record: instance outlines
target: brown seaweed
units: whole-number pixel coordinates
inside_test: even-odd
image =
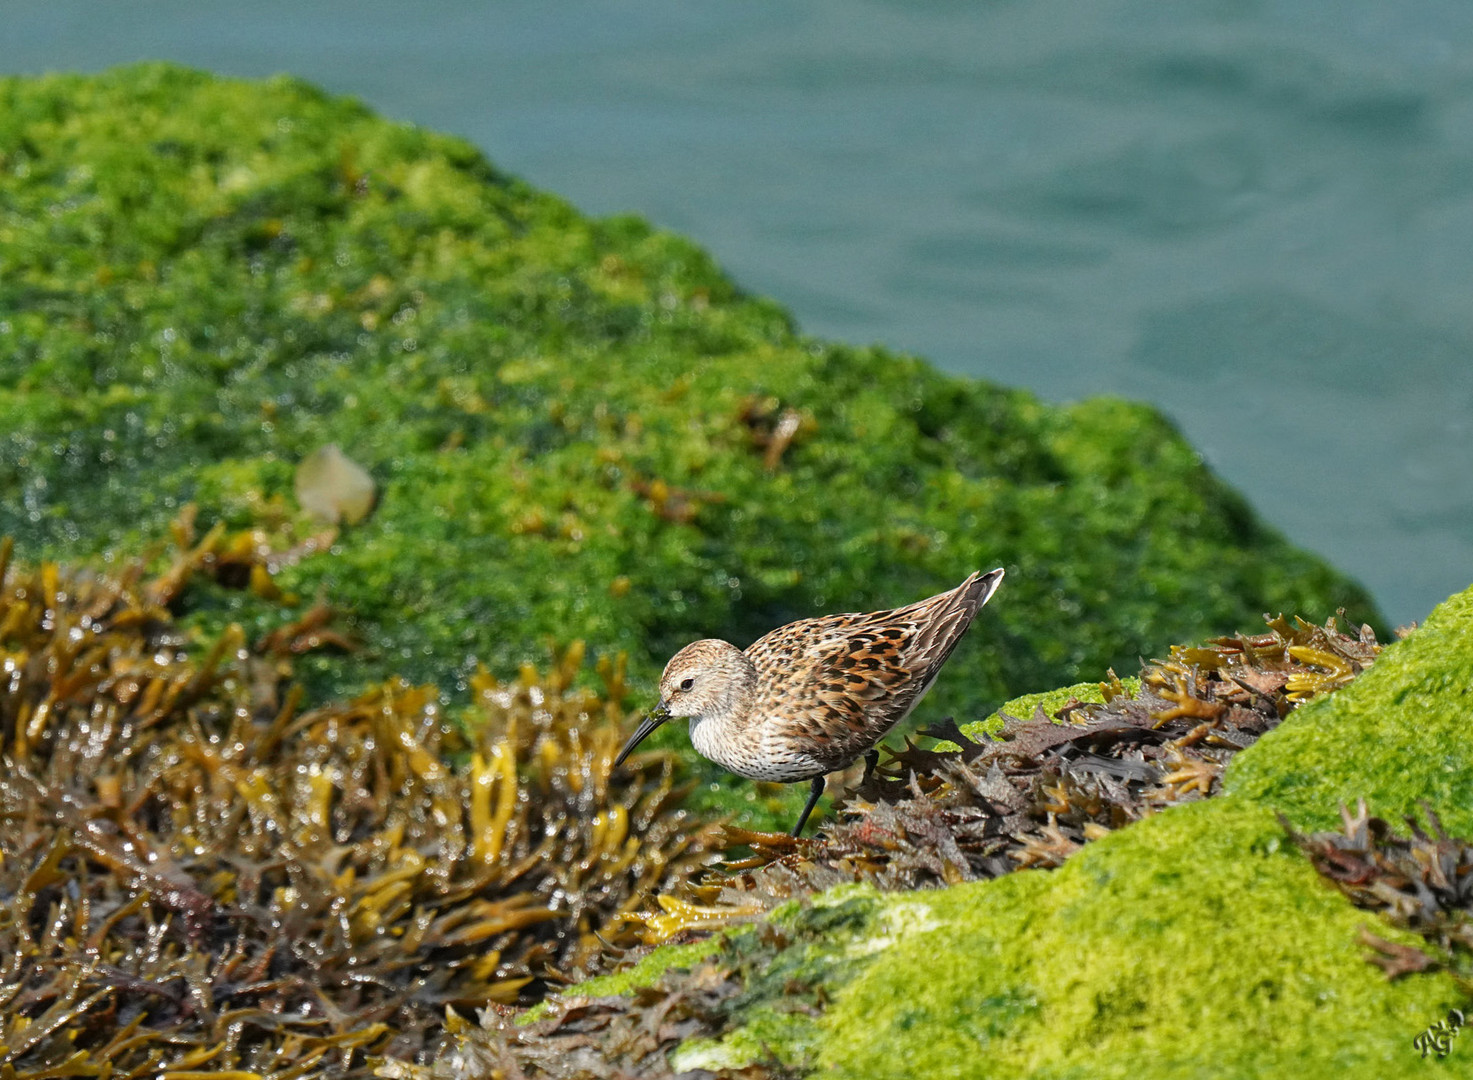
[[[380,1064],[377,1075],[394,1080],[482,1080],[487,1077],[520,1080],[656,1080],[671,1078],[723,1077],[732,1080],[780,1080],[797,1074],[774,1063],[759,1063],[739,1068],[675,1073],[668,1062],[668,1053],[687,1039],[718,1036],[727,1027],[730,1002],[741,992],[742,983],[727,966],[705,961],[692,969],[669,972],[653,986],[639,988],[624,996],[568,997],[552,1001],[541,1017],[526,1023],[512,1010],[484,1010],[477,1025],[455,1015],[447,1025],[432,1065],[420,1066],[392,1058]]]
[[[764,468],[769,472],[777,471],[785,454],[800,434],[811,433],[816,426],[812,417],[790,407],[784,407],[778,399],[770,396],[748,395],[742,402],[737,417],[738,422],[745,430],[752,447],[762,451]]]
[[[1430,833],[1414,817],[1406,817],[1407,834],[1399,834],[1385,820],[1369,815],[1365,801],[1359,800],[1355,814],[1341,807],[1343,830],[1301,834],[1280,814],[1280,820],[1289,836],[1304,850],[1320,873],[1338,887],[1356,906],[1382,915],[1394,925],[1419,933],[1426,941],[1431,953],[1403,944],[1392,943],[1363,928],[1362,943],[1367,946],[1366,960],[1380,965],[1390,978],[1443,966],[1467,978],[1473,975],[1473,842],[1448,836],[1434,810],[1423,804]]]
[[[604,663],[602,694],[575,686],[581,648],[507,683],[479,673],[466,715],[448,716],[436,688],[390,681],[351,701],[307,706],[289,683],[291,656],[324,641],[328,613],[317,609],[252,646],[237,626],[193,649],[169,612],[194,573],[269,574],[273,559],[298,557],[216,529],[197,543],[187,518],[178,531],[175,560],[150,580],[135,566],[115,579],[57,568],[5,569],[10,547],[0,549],[0,1046],[0,1069],[6,1077],[155,1074],[294,1077],[322,1071],[363,1075],[369,1053],[412,1060],[437,1036],[447,1012],[525,1001],[596,966],[605,938],[629,940],[623,921],[648,893],[688,877],[715,842],[715,830],[682,811],[671,758],[652,753],[614,773],[625,692],[621,669]]]

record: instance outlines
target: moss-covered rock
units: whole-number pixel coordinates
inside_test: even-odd
[[[1173,808],[1092,842],[1057,871],[1030,871],[930,892],[882,895],[853,887],[817,899],[819,909],[846,902],[856,918],[839,934],[807,932],[789,911],[774,913],[781,937],[760,929],[741,931],[724,948],[741,970],[817,972],[774,989],[770,979],[746,975],[746,993],[733,1001],[734,1030],[717,1039],[702,1038],[676,1051],[682,1067],[733,1067],[770,1057],[834,1077],[1230,1077],[1375,1078],[1410,1074],[1473,1076],[1473,1054],[1456,1042],[1447,1059],[1421,1059],[1411,1040],[1454,1007],[1469,1009],[1467,986],[1446,970],[1390,979],[1368,960],[1359,930],[1367,924],[1392,944],[1419,946],[1422,939],[1359,910],[1318,875],[1278,822],[1276,811],[1311,824],[1331,821],[1342,803],[1362,796],[1387,819],[1420,812],[1423,799],[1455,835],[1473,833],[1473,731],[1467,723],[1473,660],[1472,588],[1440,606],[1417,633],[1383,651],[1371,669],[1341,690],[1302,707],[1230,765],[1227,795]],[[645,959],[639,976],[654,979],[664,957],[683,964],[690,958],[673,951]],[[742,951],[765,939],[772,954],[760,967],[742,960]],[[794,1012],[782,1004],[795,985],[816,1008]]]
[[[388,121],[289,78],[249,84],[157,64],[100,74],[0,80],[0,513],[0,526],[31,551],[86,555],[157,536],[186,501],[199,503],[201,524],[220,520],[288,542],[309,528],[291,498],[294,465],[329,442],[369,469],[380,489],[375,514],[278,578],[305,599],[324,592],[355,617],[360,654],[305,658],[302,671],[321,689],[350,690],[391,673],[454,688],[481,662],[503,676],[551,640],[585,639],[594,653],[627,650],[635,682],[648,681],[669,652],[693,637],[717,632],[742,642],[794,616],[907,602],[953,583],[971,569],[1007,565],[1007,589],[957,655],[927,710],[977,715],[1013,690],[1076,681],[1169,642],[1252,621],[1266,609],[1375,618],[1364,592],[1263,526],[1156,411],[1109,398],[1060,407],[987,383],[943,376],[909,357],[803,339],[775,304],[742,295],[698,248],[629,217],[596,222],[496,171],[467,143]],[[277,618],[250,592],[196,587],[184,602],[211,625],[233,618],[255,631]]]
[[[1304,707],[1287,723],[1241,754],[1225,778],[1225,789],[1239,797],[1280,808],[1301,828],[1323,828],[1338,823],[1338,807],[1365,798],[1371,813],[1396,822],[1403,814],[1417,813],[1419,800],[1425,800],[1437,811],[1451,834],[1473,838],[1473,592],[1472,588],[1449,599],[1417,630],[1344,690]]]
[[[1356,930],[1367,918],[1322,882],[1267,809],[1230,800],[1181,806],[1090,845],[1057,872],[1021,872],[993,882],[946,889],[930,900],[924,930],[904,934],[842,992],[823,1020],[824,1038],[815,1061],[832,1075],[851,1077],[1140,1077],[1296,1075],[1386,1077],[1419,1062],[1410,1039],[1465,997],[1446,975],[1390,984],[1381,970],[1365,961]],[[1386,930],[1396,942],[1418,943],[1416,934]]]

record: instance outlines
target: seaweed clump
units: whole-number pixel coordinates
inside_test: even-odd
[[[1287,833],[1304,850],[1320,873],[1334,883],[1357,907],[1379,913],[1393,924],[1422,934],[1433,951],[1429,953],[1412,946],[1390,942],[1362,926],[1361,939],[1368,949],[1366,959],[1381,966],[1390,979],[1442,967],[1460,976],[1473,994],[1473,842],[1448,836],[1436,812],[1424,804],[1430,833],[1412,816],[1405,818],[1409,833],[1400,836],[1385,820],[1370,815],[1363,799],[1354,814],[1342,807],[1342,831],[1297,832],[1283,814],[1278,815]]]
[[[875,951],[868,947],[878,905],[871,890],[851,891],[792,906],[755,926],[740,927],[706,942],[671,947],[656,970],[635,969],[599,978],[548,999],[545,1006],[529,1014],[507,1009],[483,1009],[476,1023],[454,1016],[442,1032],[438,1051],[429,1065],[386,1058],[378,1073],[393,1080],[479,1080],[502,1077],[547,1080],[604,1080],[611,1077],[785,1080],[811,1074],[811,1045],[800,1049],[787,1045],[798,1031],[811,1035],[830,993],[869,962]],[[724,1037],[755,1022],[775,1039],[771,1046],[761,1034],[732,1062],[722,1052],[706,1053]]]
[[[671,760],[653,753],[612,774],[624,693],[622,669],[603,664],[604,694],[573,687],[580,651],[506,684],[480,673],[463,724],[445,715],[436,688],[389,681],[356,699],[303,710],[301,693],[287,686],[293,652],[312,646],[314,630],[251,646],[233,625],[200,656],[161,602],[221,550],[217,542],[186,549],[165,574],[147,581],[139,564],[115,578],[42,567],[8,571],[10,542],[0,545],[0,1064],[5,1076],[134,1075],[162,1069],[295,1076],[319,1069],[366,1074],[369,1053],[415,1058],[443,1025],[447,1010],[531,1000],[546,987],[587,972],[640,895],[691,874],[716,833],[680,809]]]
[[[1332,616],[1323,626],[1281,616],[1268,621],[1266,633],[1215,638],[1200,647],[1174,646],[1166,660],[1148,663],[1133,694],[1113,674],[1100,687],[1102,703],[1070,699],[1050,714],[1040,706],[1027,719],[1000,713],[990,722],[961,729],[950,720],[923,733],[940,742],[927,749],[910,742],[839,803],[837,817],[813,840],[728,828],[727,841],[750,846],[753,854],[687,888],[685,897],[660,897],[662,911],[645,916],[648,941],[660,941],[689,928],[710,926],[842,883],[862,881],[890,891],[936,887],[999,876],[1021,868],[1058,866],[1086,843],[1169,805],[1200,800],[1219,792],[1225,765],[1303,702],[1340,687],[1373,663],[1381,647],[1368,625],[1346,633]]]
[[[442,1051],[428,1067],[390,1058],[381,1064],[377,1074],[390,1080],[468,1080],[485,1077],[546,1078],[550,1080],[606,1080],[611,1077],[672,1078],[678,1075],[669,1063],[669,1054],[688,1039],[716,1037],[728,1027],[731,1004],[741,994],[742,984],[726,966],[707,961],[691,971],[674,972],[628,995],[577,998],[554,1004],[543,1017],[524,1023],[509,1011],[488,1010],[481,1013],[479,1025],[454,1015],[445,1027]],[[775,1080],[798,1075],[775,1064],[759,1063],[717,1073],[706,1071],[693,1075],[748,1080]]]

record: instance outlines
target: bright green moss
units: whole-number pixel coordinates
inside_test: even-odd
[[[1225,788],[1239,798],[1255,800],[1282,810],[1297,824],[1310,828],[1337,827],[1341,804],[1352,808],[1364,796],[1371,812],[1398,824],[1404,814],[1421,814],[1420,801],[1425,800],[1438,812],[1450,834],[1473,837],[1473,588],[1441,604],[1415,634],[1385,649],[1373,667],[1343,690],[1298,709],[1285,723],[1236,758],[1225,779]]]
[[[955,887],[929,896],[931,928],[907,933],[850,982],[825,1017],[819,1073],[863,1078],[1058,1077],[1387,1077],[1422,1066],[1410,1039],[1463,998],[1450,976],[1430,976],[1390,983],[1363,955],[1355,933],[1368,918],[1325,885],[1264,808],[1224,800],[1182,806],[1092,844],[1057,872],[1023,872],[993,882]],[[1416,937],[1378,926],[1386,938],[1413,943]],[[1450,1060],[1444,1074],[1467,1074],[1466,1066]]]
[[[1087,703],[1104,702],[1104,695],[1100,682],[1084,682],[1053,690],[1023,695],[1005,702],[997,711],[983,720],[959,726],[963,734],[975,740],[1001,731],[1004,725],[1003,714],[1021,720],[1030,720],[1039,709],[1051,717],[1072,700]],[[1126,692],[1133,695],[1139,687],[1139,676],[1121,680]]]
[[[585,639],[594,653],[627,650],[635,683],[645,688],[673,649],[712,632],[743,642],[795,616],[893,605],[950,586],[971,570],[1005,564],[1010,577],[927,701],[927,715],[976,716],[1018,688],[1074,681],[1173,641],[1253,623],[1264,609],[1376,617],[1363,592],[1261,525],[1157,412],[1115,399],[1052,407],[1023,392],[941,375],[912,358],[802,339],[775,304],[741,295],[700,249],[628,217],[597,222],[499,173],[466,143],[386,120],[289,78],[249,84],[151,64],[99,75],[0,80],[0,491],[0,533],[15,533],[22,551],[76,556],[156,538],[185,501],[199,502],[202,520],[283,530],[294,463],[329,441],[371,469],[382,495],[370,521],[343,534],[334,555],[310,558],[284,572],[282,584],[308,601],[322,592],[351,614],[364,649],[351,657],[309,655],[301,666],[316,688],[341,692],[393,673],[455,689],[479,663],[507,675],[551,642]],[[772,472],[740,415],[753,399],[802,414],[805,427]],[[196,588],[185,600],[209,626],[228,616],[260,631],[281,615],[240,594]],[[648,494],[654,480],[697,494],[687,510]]]
[[[820,1020],[822,1004],[872,962],[875,956],[894,940],[897,924],[909,926],[903,906],[886,899],[866,885],[839,886],[802,904],[792,903],[773,911],[768,920],[779,932],[773,936],[748,927],[733,933],[719,959],[733,967],[743,981],[744,991],[727,1006],[736,1023],[732,1030],[718,1039],[691,1040],[670,1057],[675,1071],[733,1067],[774,1058],[787,1066],[801,1067],[814,1061],[826,1036]]]
[[[716,933],[700,940],[657,948],[629,967],[616,972],[583,981],[568,991],[569,995],[598,997],[627,994],[639,988],[652,985],[668,970],[688,968],[721,949],[728,931]],[[542,1002],[520,1015],[517,1022],[524,1024],[540,1019],[547,1009],[547,1002]]]

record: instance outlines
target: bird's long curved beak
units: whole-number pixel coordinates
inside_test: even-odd
[[[640,724],[632,736],[626,743],[613,762],[615,767],[621,764],[625,759],[636,747],[642,741],[669,718],[669,709],[666,703],[661,701]]]

